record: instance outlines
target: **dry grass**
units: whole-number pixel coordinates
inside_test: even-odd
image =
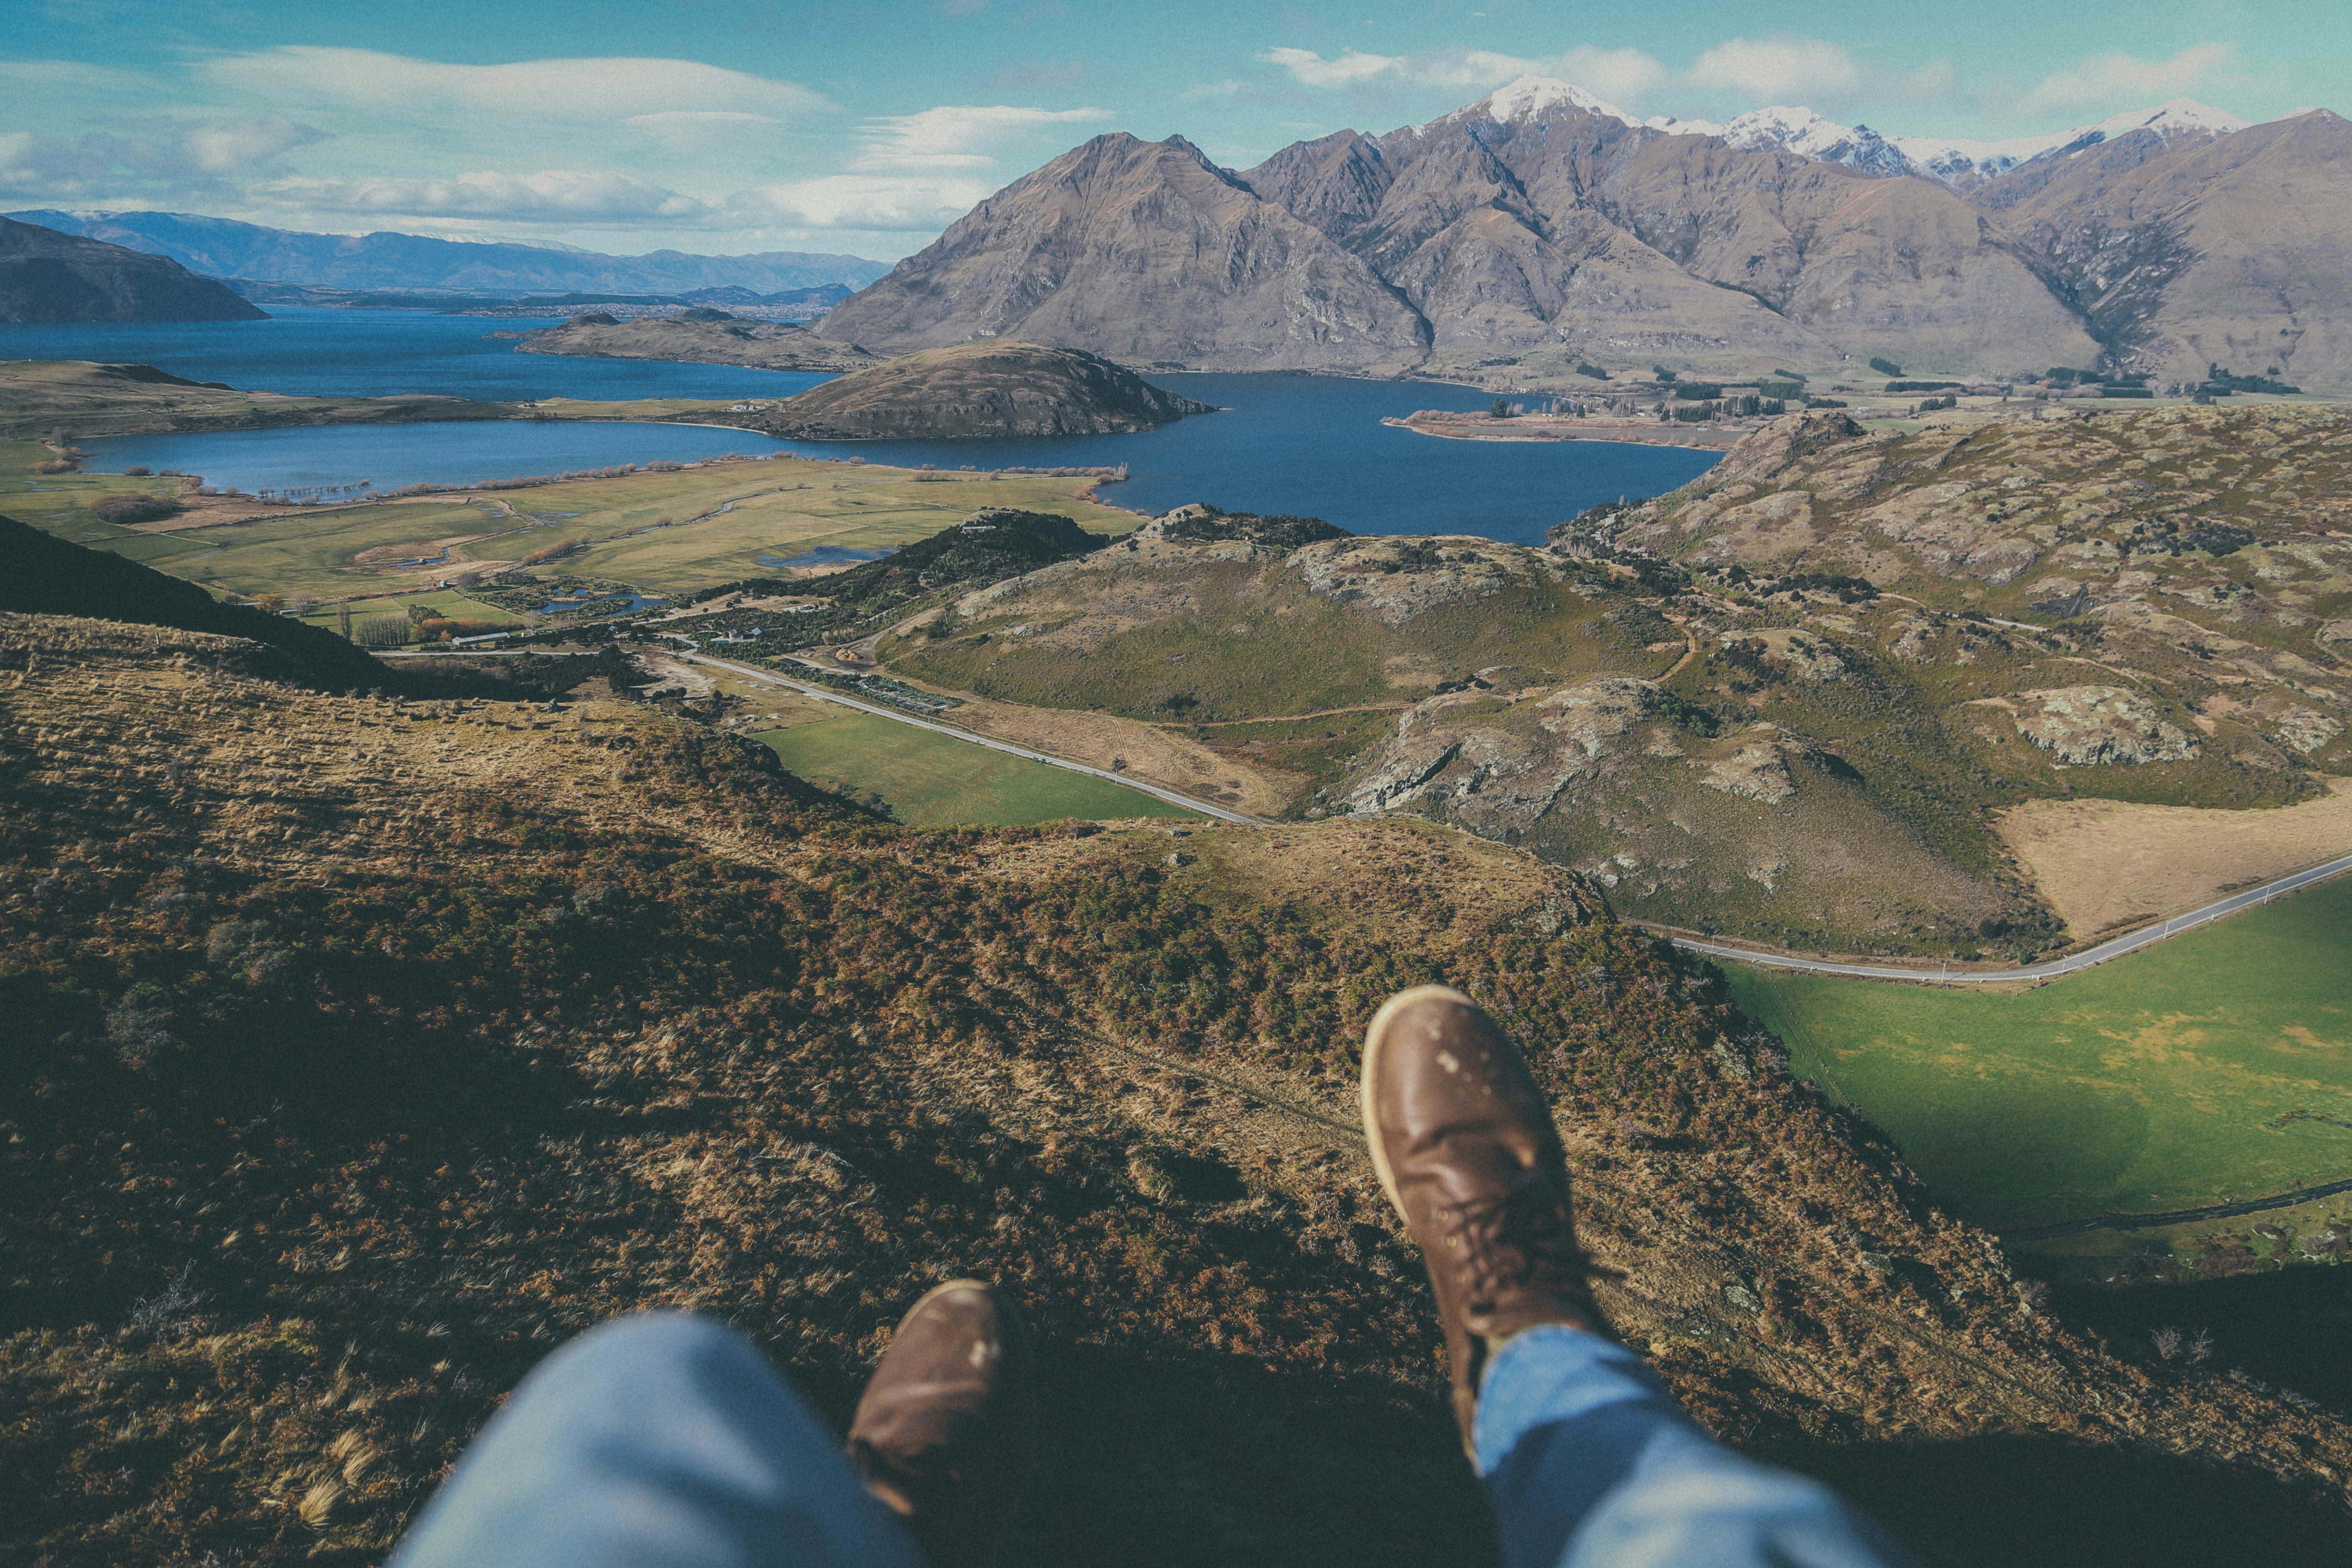
[[[570,712],[335,698],[254,679],[222,639],[14,616],[0,621],[2,1003],[32,1021],[27,1052],[0,1060],[0,1211],[11,1241],[0,1300],[0,1429],[13,1489],[0,1552],[55,1565],[378,1561],[500,1393],[563,1337],[614,1313],[670,1303],[739,1322],[837,1418],[904,1304],[950,1270],[1011,1281],[1047,1344],[1047,1452],[1014,1555],[1045,1564],[1476,1561],[1480,1509],[1448,1423],[1426,1291],[1352,1134],[1350,1042],[1388,990],[1443,974],[1486,999],[1529,1045],[1573,1145],[1606,1306],[1701,1418],[1735,1440],[1842,1479],[1938,1562],[1990,1561],[2017,1535],[2135,1552],[2222,1540],[2284,1562],[2340,1528],[2352,1441],[2334,1418],[2225,1379],[2116,1357],[2038,1312],[1990,1238],[1944,1219],[1888,1152],[1787,1080],[1720,996],[1538,865],[1432,826],[1337,823],[1192,835],[1193,865],[1169,868],[1167,831],[900,833],[816,803],[735,742],[644,710],[587,703]],[[131,1320],[192,1258],[196,1302],[151,1328]]]
[[[1997,818],[2000,836],[2030,869],[2037,892],[2057,910],[2077,942],[2193,909],[2239,889],[2352,852],[2352,780],[2334,779],[2326,796],[2295,805],[2256,811],[2229,811],[2096,800],[2036,800],[2014,808]]]

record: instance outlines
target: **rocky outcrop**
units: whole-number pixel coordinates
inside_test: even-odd
[[[777,436],[803,439],[950,439],[1130,433],[1214,409],[1148,384],[1133,373],[1090,353],[1013,341],[992,341],[913,353],[830,381],[740,422]]]
[[[2198,755],[2199,746],[2186,731],[2161,717],[2152,701],[2136,693],[2110,686],[2089,685],[2019,693],[2015,726],[2026,740],[2068,765],[2127,765],[2185,760]]]
[[[1313,594],[1346,604],[1363,604],[1383,625],[1396,628],[1427,609],[1479,600],[1528,576],[1551,571],[1545,560],[1528,551],[1472,536],[1437,536],[1426,538],[1345,538],[1306,546],[1290,553],[1288,563]]]
[[[265,320],[268,316],[219,282],[195,276],[171,259],[0,217],[0,323]]]

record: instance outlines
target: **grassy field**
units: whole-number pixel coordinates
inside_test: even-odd
[[[2030,1227],[2110,1213],[2168,1212],[2277,1194],[2352,1177],[2352,879],[2340,879],[2049,985],[2011,995],[1983,995],[1726,965],[1737,1000],[1789,1043],[1792,1067],[1884,1127],[1953,1213],[1997,1229]]]
[[[773,748],[791,771],[820,784],[887,803],[900,821],[915,826],[977,825],[1020,826],[1066,818],[1195,817],[1197,814],[1102,780],[1026,761],[888,720],[856,713],[765,732],[754,737]]]
[[[456,619],[498,623],[501,626],[520,626],[524,617],[453,590],[440,590],[418,594],[377,595],[351,601],[347,608],[355,620],[373,615],[406,614],[412,606],[421,605],[437,615]],[[299,617],[308,624],[334,628],[341,620],[336,608],[330,608]]]
[[[176,491],[176,479],[95,474],[35,477],[32,465],[48,454],[32,440],[0,442],[0,510],[74,542],[119,552],[226,593],[307,594],[331,599],[367,590],[418,589],[475,563],[509,563],[561,538],[586,538],[592,547],[564,561],[567,573],[631,583],[651,595],[674,595],[749,576],[775,574],[760,558],[795,555],[820,542],[867,549],[902,544],[933,534],[982,507],[1005,506],[1059,513],[1098,533],[1126,533],[1142,519],[1086,500],[1088,479],[1037,477],[918,479],[910,470],[791,459],[723,463],[508,491],[487,497],[288,511],[173,532],[143,532],[102,522],[86,509],[101,493]],[[401,568],[400,559],[436,556],[440,541],[469,539],[432,567]]]

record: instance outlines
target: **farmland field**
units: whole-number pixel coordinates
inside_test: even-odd
[[[2113,1213],[2163,1213],[2287,1192],[2352,1177],[2352,879],[2340,879],[2048,985],[2000,996],[1725,965],[1740,1005],[1783,1037],[1795,1072],[1818,1082],[1887,1131],[1948,1210],[1995,1229],[2029,1227]]]
[[[505,564],[568,537],[591,542],[562,564],[566,573],[631,583],[650,595],[673,595],[748,576],[777,574],[761,557],[793,556],[820,542],[872,549],[928,537],[983,507],[1006,506],[1060,513],[1099,533],[1128,532],[1142,519],[1086,500],[1084,479],[1023,476],[928,480],[901,470],[778,459],[559,484],[484,496],[269,512],[252,519],[174,531],[140,531],[102,522],[85,509],[90,495],[132,489],[171,491],[175,481],[79,474],[31,483],[28,472],[5,499],[26,521],[79,542],[131,556],[218,590],[243,595],[305,593],[326,598],[421,587],[472,566]],[[402,560],[430,558],[431,566],[404,567]],[[443,559],[439,544],[459,540]]]
[[[790,770],[814,782],[886,802],[899,820],[913,826],[979,825],[1020,826],[1064,818],[1194,817],[1192,812],[1103,780],[1031,762],[879,717],[852,713],[755,735],[777,752]]]

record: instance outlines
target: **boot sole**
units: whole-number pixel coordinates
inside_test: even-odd
[[[1443,999],[1476,1009],[1476,1003],[1456,988],[1440,984],[1425,984],[1408,989],[1389,998],[1379,1009],[1367,1028],[1360,1077],[1360,1110],[1368,1148],[1382,1190],[1402,1218],[1406,1215],[1401,1195],[1381,1137],[1375,1114],[1373,1089],[1380,1057],[1394,1017],[1406,1007],[1423,1000]]]

